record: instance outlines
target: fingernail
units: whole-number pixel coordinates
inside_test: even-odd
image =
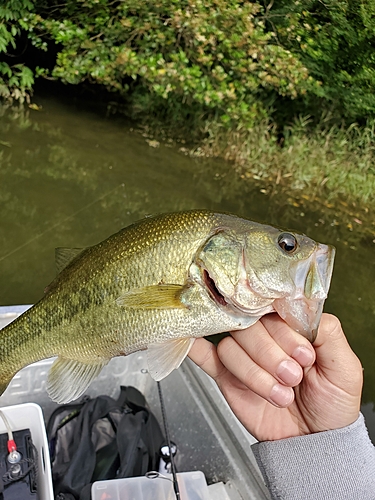
[[[289,405],[293,401],[294,397],[294,392],[291,388],[284,386],[280,384],[275,384],[272,389],[270,395],[270,400],[276,405],[280,407],[285,407]]]
[[[301,378],[302,372],[301,368],[294,362],[290,360],[283,360],[279,365],[276,371],[276,376],[280,379],[286,384],[290,385],[297,384]]]
[[[298,346],[294,351],[292,355],[292,356],[301,366],[305,367],[309,366],[313,363],[315,358],[313,352],[308,348],[304,346]]]

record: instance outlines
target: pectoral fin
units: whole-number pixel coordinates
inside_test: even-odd
[[[81,396],[107,363],[107,360],[97,364],[86,364],[76,361],[59,357],[52,366],[49,372],[47,386],[48,393],[52,400],[60,404],[69,402]]]
[[[193,338],[183,338],[157,344],[149,344],[147,354],[149,372],[155,381],[160,381],[168,375],[175,369],[179,367],[187,355],[195,339]]]
[[[128,291],[118,298],[116,301],[118,305],[129,308],[142,309],[158,309],[181,308],[187,307],[181,302],[181,293],[186,288],[182,285],[168,284],[162,284],[158,285],[154,285]]]

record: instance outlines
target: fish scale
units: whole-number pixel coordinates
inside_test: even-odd
[[[328,290],[334,252],[330,246],[318,244],[305,236],[293,234],[298,248],[289,256],[278,244],[281,230],[226,214],[198,210],[149,217],[127,227],[95,246],[82,250],[61,249],[56,262],[65,263],[65,267],[48,287],[43,298],[0,333],[0,392],[4,391],[14,374],[28,364],[41,359],[58,356],[49,373],[48,390],[54,399],[61,403],[79,397],[107,362],[113,357],[147,349],[150,372],[156,379],[161,379],[182,362],[195,338],[250,326],[264,314],[275,310],[274,306],[287,295],[290,300],[303,284],[294,282],[294,276],[303,281],[309,272],[309,283],[322,284]],[[318,252],[327,252],[327,258],[319,257],[319,267],[314,256]],[[297,308],[298,323],[305,321],[302,312]],[[283,301],[277,306],[286,317],[289,309],[282,308]],[[320,279],[311,280],[314,272],[319,273]]]

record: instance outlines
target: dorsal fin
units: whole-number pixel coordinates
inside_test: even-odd
[[[60,247],[55,249],[55,261],[58,274],[59,273],[78,255],[85,249],[83,248],[68,248]]]

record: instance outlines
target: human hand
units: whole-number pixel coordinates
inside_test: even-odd
[[[208,374],[214,379],[234,413],[251,434],[260,441],[281,439],[344,427],[352,423],[358,418],[363,380],[361,363],[348,344],[338,319],[334,316],[327,314],[322,315],[317,338],[313,346],[303,337],[294,331],[276,313],[264,317],[246,330],[232,332],[231,336],[223,339],[216,348],[213,344],[202,338],[196,339],[188,356]]]

